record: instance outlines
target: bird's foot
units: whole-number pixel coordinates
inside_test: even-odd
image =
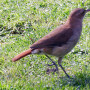
[[[53,63],[51,64],[47,64],[47,66],[53,66],[55,64]]]
[[[52,63],[53,64],[48,64],[46,65],[51,66],[55,65],[56,68],[55,68],[54,72],[55,70],[58,71],[58,67],[56,63],[47,55],[45,53],[46,57],[48,57],[49,58]]]
[[[52,64],[48,64],[46,65],[51,66],[55,65],[55,68],[51,69],[49,69],[51,68],[47,69],[46,73],[48,74],[52,72],[54,72],[52,73],[58,72],[58,66],[57,65],[53,60]]]

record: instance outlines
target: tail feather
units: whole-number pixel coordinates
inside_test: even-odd
[[[12,59],[13,63],[14,62],[26,56],[27,55],[31,54],[32,50],[31,48],[19,54]]]

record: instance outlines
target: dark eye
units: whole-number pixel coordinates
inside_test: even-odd
[[[76,14],[76,16],[80,16],[84,14],[85,14],[85,10],[79,10]]]
[[[85,10],[83,10],[82,13],[83,15],[85,12]]]

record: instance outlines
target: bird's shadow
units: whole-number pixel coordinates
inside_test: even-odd
[[[71,76],[71,78],[67,78],[66,76],[64,77],[59,77],[61,78],[55,81],[56,83],[57,81],[58,86],[59,84],[61,88],[62,87],[66,85],[77,87],[78,85],[78,87],[83,86],[81,87],[86,87],[87,83],[90,87],[90,75],[87,75],[89,74],[79,72],[79,73],[74,74],[76,75]]]

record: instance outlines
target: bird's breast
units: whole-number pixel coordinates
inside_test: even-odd
[[[70,38],[66,43],[59,47],[60,46],[56,46],[52,49],[52,53],[51,54],[58,57],[62,57],[72,50],[77,43],[80,37],[81,33],[81,28],[75,28],[77,29],[73,31],[73,34]]]

